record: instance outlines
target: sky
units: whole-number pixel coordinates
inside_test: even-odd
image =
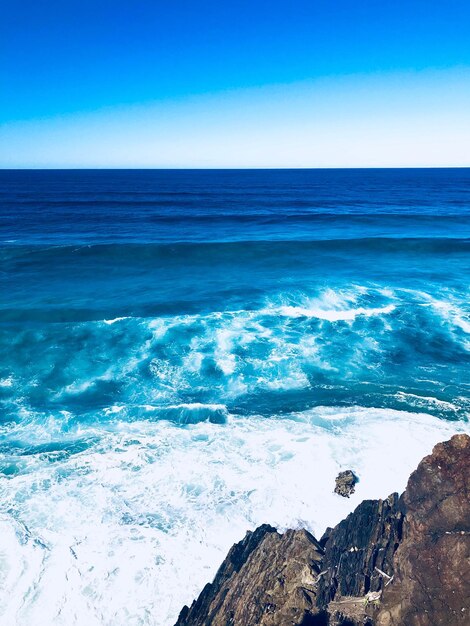
[[[330,0],[288,1],[85,0],[0,0],[0,167],[342,167],[470,166],[470,3],[466,0]]]

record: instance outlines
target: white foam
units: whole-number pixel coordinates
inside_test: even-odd
[[[115,381],[122,389],[122,402],[158,404],[179,402],[181,394],[194,389],[211,393],[217,388],[219,396],[211,399],[233,400],[240,395],[280,389],[302,389],[325,376],[329,382],[339,384],[348,377],[367,382],[373,378],[380,384],[387,380],[389,370],[394,377],[397,373],[393,365],[395,336],[410,347],[409,362],[404,364],[405,369],[415,368],[417,380],[422,377],[439,342],[446,341],[449,350],[470,349],[466,308],[453,294],[442,294],[440,300],[422,291],[354,285],[343,289],[319,289],[312,298],[300,293],[282,293],[255,309],[219,311],[154,319],[134,318],[127,324],[114,324],[103,329],[103,321],[85,325],[90,338],[82,345],[80,353],[72,356],[64,377],[67,383],[54,399],[67,401],[85,394],[93,395],[106,382]],[[417,349],[425,339],[423,331],[432,325],[440,340]],[[447,376],[437,371],[436,379],[448,384]],[[423,395],[432,395],[432,389],[423,389]],[[143,376],[149,369],[154,380]],[[27,381],[28,388],[35,383]]]
[[[124,320],[129,319],[129,317],[116,317],[118,318],[110,319],[109,320],[107,319],[103,320],[104,323],[108,325],[112,325],[116,323],[117,322]]]
[[[415,394],[403,392],[396,392],[395,397],[400,401],[402,401],[410,405],[424,409],[428,409],[432,407],[446,411],[458,411],[458,406],[450,402],[444,401],[434,397],[428,396],[420,396]]]
[[[0,546],[1,622],[18,626],[33,624],[123,626],[134,625],[163,626],[173,624],[182,605],[191,601],[212,577],[232,543],[241,539],[246,531],[266,521],[281,528],[305,526],[319,536],[327,526],[337,523],[364,498],[376,498],[404,488],[409,474],[434,444],[460,430],[469,430],[467,423],[443,421],[428,415],[376,409],[322,407],[280,418],[229,417],[226,424],[197,423],[181,428],[168,422],[116,421],[108,431],[101,427],[99,442],[93,448],[51,464],[38,456],[27,472],[0,482],[0,498],[6,511],[0,519]],[[350,467],[361,477],[355,493],[349,501],[331,493],[337,471]]]
[[[369,308],[361,307],[350,309],[337,310],[332,308],[331,310],[316,308],[309,308],[294,306],[284,306],[280,308],[280,314],[289,317],[302,317],[315,318],[331,322],[342,321],[350,321],[354,320],[359,316],[364,316],[385,315],[390,313],[395,309],[395,305],[388,305],[384,307],[373,307]]]
[[[182,409],[180,408],[191,410],[195,410],[206,409],[216,411],[226,411],[226,406],[222,404],[218,403],[205,403],[193,402],[191,403],[182,403],[175,405],[169,405],[164,408],[169,409]]]

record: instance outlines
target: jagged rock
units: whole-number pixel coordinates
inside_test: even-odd
[[[345,470],[347,471],[340,472],[335,480],[335,487],[334,492],[344,497],[350,498],[348,497],[355,492],[355,486],[358,480],[355,474],[350,470]]]
[[[385,500],[365,500],[344,520],[337,525],[320,543],[324,546],[325,554],[322,564],[323,574],[319,582],[317,596],[317,605],[324,608],[332,601],[347,597],[364,597],[370,592],[376,592],[382,589],[393,573],[393,557],[401,538],[403,516],[398,507],[399,494],[393,494]]]
[[[382,501],[364,501],[344,520],[333,529],[328,529],[319,543],[307,531],[288,531],[282,535],[269,526],[262,526],[232,548],[212,583],[207,586],[190,608],[184,606],[176,626],[464,626],[470,622],[470,436],[457,434],[450,441],[436,446],[432,454],[424,459],[410,478],[405,492],[399,499],[397,493]]]
[[[263,524],[254,531],[247,533],[244,539],[233,546],[217,572],[213,582],[206,584],[200,595],[192,604],[189,609],[186,605],[180,613],[177,624],[206,624],[205,620],[212,605],[212,613],[218,609],[216,601],[217,597],[225,583],[235,574],[239,572],[241,568],[246,562],[251,553],[258,547],[268,533],[277,533],[276,529],[267,524]]]
[[[304,530],[290,530],[281,535],[269,526],[262,526],[253,533],[248,532],[243,541],[233,546],[218,572],[213,583],[206,586],[199,597],[190,608],[183,607],[176,626],[264,626],[309,624],[304,620],[317,612],[315,592],[323,551],[312,535]]]
[[[454,626],[470,624],[470,436],[461,434],[454,436],[450,441],[436,445],[430,456],[425,457],[411,476],[402,498],[402,505],[406,512],[403,530],[403,538],[394,558],[395,578],[385,591],[381,610],[376,622],[380,626]]]

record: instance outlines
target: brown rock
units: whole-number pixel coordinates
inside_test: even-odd
[[[254,533],[248,533],[243,541],[233,547],[219,570],[212,585],[207,585],[199,597],[190,608],[184,606],[176,626],[263,626],[307,624],[308,616],[317,613],[315,592],[323,551],[312,535],[304,530],[290,530],[281,535],[270,526],[259,527]]]
[[[358,480],[355,474],[350,470],[346,470],[339,473],[335,481],[336,486],[335,487],[334,492],[341,496],[349,498],[349,496],[355,492],[355,486]]]
[[[395,575],[393,584],[386,588],[377,624],[381,626],[454,626],[470,624],[470,437],[466,435],[455,435],[450,441],[436,445],[430,456],[424,458],[410,478],[401,502],[406,512],[403,530],[403,539],[395,555],[394,562]]]

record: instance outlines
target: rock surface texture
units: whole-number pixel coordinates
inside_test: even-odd
[[[281,535],[268,525],[263,525],[252,533],[248,532],[244,540],[234,545],[217,573],[213,583],[206,585],[199,597],[190,608],[183,609],[177,622],[179,626],[188,624],[202,626],[252,625],[299,624],[314,610],[316,601],[316,583],[323,554],[323,550],[313,536],[304,530],[287,532]]]
[[[334,492],[341,496],[349,498],[349,496],[355,492],[355,486],[358,480],[355,474],[350,470],[345,470],[347,471],[340,472],[335,480],[335,487]]]
[[[399,494],[393,494],[386,500],[365,500],[344,520],[333,529],[326,532],[320,543],[324,545],[325,554],[322,564],[323,574],[318,583],[318,606],[325,607],[332,601],[342,597],[363,597],[368,593],[382,590],[393,573],[393,557],[401,539],[403,516],[399,509]]]
[[[394,581],[387,589],[377,621],[379,626],[437,626],[470,625],[470,437],[466,435],[455,435],[450,441],[436,445],[431,456],[425,457],[411,477],[402,498],[402,506],[406,512],[403,530],[403,538],[394,558]]]
[[[426,457],[411,476],[402,498],[395,494],[384,500],[362,502],[350,515],[333,529],[328,529],[319,543],[305,530],[288,531],[281,535],[271,526],[263,525],[233,546],[212,583],[207,585],[190,608],[183,607],[176,626],[365,626],[470,626],[470,436],[457,434],[450,441],[437,445],[430,456]]]

